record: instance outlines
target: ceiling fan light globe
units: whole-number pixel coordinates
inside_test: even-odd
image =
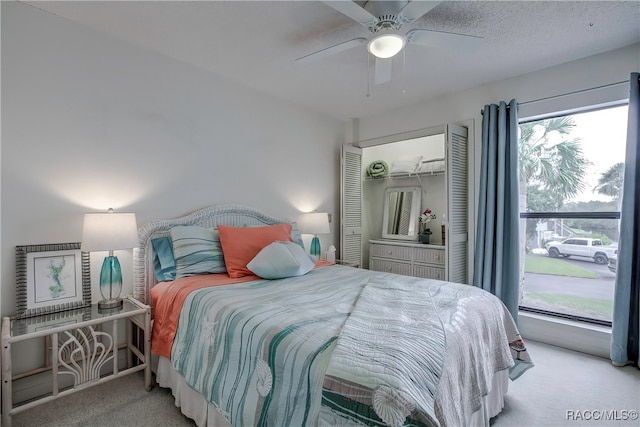
[[[370,53],[376,57],[384,59],[393,57],[402,50],[406,43],[406,39],[402,35],[396,34],[382,34],[375,37],[368,42],[367,48]]]

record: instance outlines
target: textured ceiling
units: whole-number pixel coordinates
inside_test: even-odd
[[[367,86],[369,59],[364,45],[310,64],[295,64],[294,60],[307,54],[352,39],[371,35],[366,28],[319,1],[242,1],[148,2],[144,1],[84,2],[26,2],[33,6],[126,41],[193,65],[268,94],[304,105],[328,115],[342,119],[371,116],[389,110],[415,104],[430,98],[496,81],[640,42],[640,1],[497,1],[445,1],[421,18],[402,28],[403,32],[417,28],[465,34],[483,37],[482,43],[472,51],[407,44],[405,57],[398,55],[394,60],[393,78],[389,83]]]

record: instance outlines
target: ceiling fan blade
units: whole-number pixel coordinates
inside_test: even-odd
[[[322,60],[331,56],[364,44],[367,42],[367,38],[356,38],[321,50],[304,56],[296,59],[294,62],[300,64],[306,64]]]
[[[407,42],[427,46],[443,48],[466,49],[472,49],[480,45],[483,39],[482,37],[453,33],[420,29],[414,29],[406,33]]]
[[[408,23],[413,21],[419,18],[443,2],[441,1],[424,1],[412,0],[400,11],[399,16],[400,20],[404,23]]]
[[[392,75],[392,58],[388,58],[384,59],[380,58],[376,58],[375,62],[374,75],[374,84],[380,84],[385,83],[391,81]]]
[[[362,25],[369,26],[375,25],[378,21],[378,19],[353,1],[322,1],[327,5]]]

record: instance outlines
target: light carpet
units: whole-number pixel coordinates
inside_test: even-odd
[[[639,426],[640,421],[630,418],[640,410],[640,370],[630,366],[619,368],[612,366],[608,360],[529,341],[528,348],[536,366],[510,385],[503,412],[492,420],[492,427],[539,426]],[[170,391],[156,386],[148,393],[144,389],[142,373],[120,378],[40,406],[13,417],[13,426],[89,426],[93,427],[116,426],[194,426],[194,422],[184,417],[176,406]]]

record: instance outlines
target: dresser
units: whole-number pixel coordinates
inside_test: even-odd
[[[398,274],[440,280],[447,280],[445,264],[445,247],[440,245],[432,245],[410,242],[405,242],[385,240],[369,240],[369,269],[375,271],[380,271]]]

